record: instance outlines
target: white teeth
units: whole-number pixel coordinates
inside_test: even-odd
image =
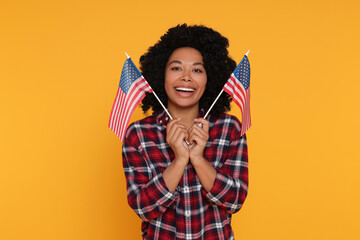
[[[178,91],[183,91],[190,92],[194,92],[195,90],[194,89],[186,88],[182,88],[178,87],[180,88],[174,88]]]

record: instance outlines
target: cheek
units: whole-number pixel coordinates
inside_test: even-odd
[[[169,85],[171,81],[170,82],[171,76],[172,75],[166,72],[165,75],[165,79],[164,84],[165,88]]]
[[[171,84],[176,80],[177,76],[176,72],[171,71],[167,71],[166,73],[165,71],[165,84]]]
[[[165,80],[164,85],[165,92],[168,97],[169,95],[169,91],[170,87],[168,83],[169,82]]]
[[[199,84],[201,87],[202,89],[203,87],[204,92],[207,84],[207,77],[206,76],[202,78]]]
[[[168,76],[170,75],[165,75],[164,87],[165,89],[166,95],[169,96],[169,92],[173,85],[170,77]]]

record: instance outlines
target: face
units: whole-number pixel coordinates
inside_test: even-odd
[[[168,99],[168,108],[174,110],[178,108],[188,108],[199,107],[199,101],[205,90],[207,79],[207,75],[204,67],[203,58],[200,52],[194,48],[184,47],[175,50],[169,58],[165,70],[165,88]]]

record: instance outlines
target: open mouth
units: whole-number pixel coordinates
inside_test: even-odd
[[[177,87],[176,89],[175,87],[176,91],[183,92],[194,92],[195,90],[196,89],[189,88]]]

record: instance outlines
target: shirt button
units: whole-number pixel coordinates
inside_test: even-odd
[[[186,192],[190,189],[189,188],[188,186],[184,186],[183,190],[184,188],[184,192],[185,190]]]
[[[159,124],[162,124],[162,120],[158,121],[161,123]]]
[[[185,215],[186,217],[190,217],[191,214],[190,211],[185,211]]]
[[[169,118],[167,117],[165,118],[166,122]]]

